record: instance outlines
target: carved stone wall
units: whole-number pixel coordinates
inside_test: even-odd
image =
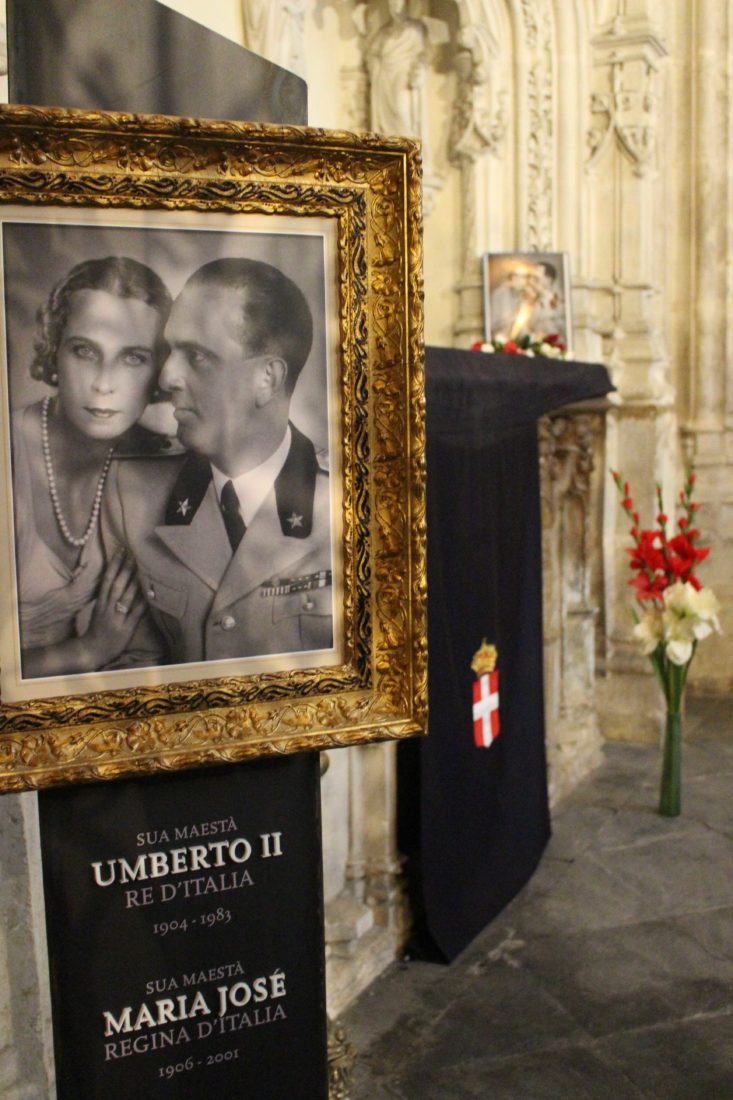
[[[426,340],[437,345],[468,344],[483,332],[479,256],[486,250],[561,249],[571,253],[576,357],[607,362],[619,393],[603,424],[595,411],[566,412],[542,422],[541,435],[544,542],[548,754],[553,799],[567,791],[598,758],[598,725],[607,736],[656,739],[661,711],[658,689],[631,643],[624,528],[606,469],[622,467],[643,510],[651,517],[655,479],[672,498],[685,453],[697,456],[703,529],[712,533],[713,550],[706,575],[723,601],[725,637],[700,647],[691,686],[723,692],[733,684],[733,348],[725,323],[733,314],[733,5],[713,0],[449,0],[408,0],[407,14],[423,22],[429,40],[424,73],[432,207],[425,225]],[[324,852],[330,1010],[337,1013],[399,950],[406,916],[394,832],[394,758],[389,746],[335,751],[323,782]],[[0,1091],[11,1100],[38,1100],[46,1069],[34,1022],[43,1011],[35,849],[17,799],[0,799],[1,926],[0,991]],[[312,0],[290,24],[303,40],[289,43],[307,72],[311,124],[369,128],[370,89],[366,50],[370,29],[387,21],[387,0]],[[244,42],[243,0],[168,0],[170,6]]]
[[[539,429],[543,547],[543,597],[545,711],[550,798],[552,805],[602,760],[601,739],[595,700],[595,633],[598,610],[592,599],[592,536],[593,508],[591,496],[591,480],[595,465],[604,460],[604,414],[589,407],[569,410],[541,419]]]
[[[689,363],[689,371],[681,372],[680,385],[685,451],[694,455],[698,471],[698,497],[701,501],[700,526],[712,545],[705,575],[721,600],[723,637],[700,647],[691,675],[692,689],[727,693],[733,686],[733,448],[733,269],[731,262],[733,242],[733,7],[703,0],[696,7],[691,28],[677,19],[671,28],[675,42],[690,41],[689,79],[694,90],[692,95],[690,188],[693,202],[690,230],[690,283],[675,288],[678,299],[688,294],[687,326],[676,331],[681,361]]]

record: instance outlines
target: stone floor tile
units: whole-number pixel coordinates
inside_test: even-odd
[[[733,1014],[699,1018],[671,1025],[617,1034],[599,1042],[597,1049],[613,1064],[627,1075],[645,1094],[658,1100],[731,1100],[733,1096]]]
[[[588,1037],[564,1007],[527,972],[508,967],[501,963],[491,963],[484,971],[475,968],[476,980],[452,1002],[450,1008],[436,1023],[429,1037],[429,1058],[448,1065],[459,1050],[462,1059],[487,1059],[502,1058],[558,1045],[579,1042]]]
[[[501,917],[523,935],[562,935],[589,929],[600,929],[647,919],[653,907],[647,896],[647,892],[637,881],[624,877],[623,868],[616,870],[611,863],[604,862],[607,853],[590,851],[570,865],[544,860],[538,871],[519,896],[503,912]]]
[[[352,1100],[733,1100],[733,701],[691,701],[685,721],[683,813],[673,820],[656,814],[661,760],[657,746],[606,745],[604,765],[554,811],[553,837],[532,880],[449,968],[422,962],[396,965],[366,992],[344,1017],[350,1039],[361,1053]]]
[[[693,938],[710,957],[713,963],[733,961],[733,907],[722,907],[675,917],[675,925]]]
[[[460,1048],[456,1051],[450,1064],[437,1063],[431,1058],[421,1065],[406,1067],[396,1079],[397,1095],[412,1100],[525,1100],[649,1100],[648,1095],[636,1086],[622,1070],[608,1065],[602,1057],[585,1047],[564,1047],[516,1058],[504,1059],[485,1059],[465,1058]],[[352,1100],[372,1100],[366,1092],[356,1092]]]
[[[564,807],[585,804],[612,807],[623,807],[643,789],[652,787],[656,781],[656,772],[659,756],[658,750],[655,746],[609,743],[604,746],[604,763],[587,779],[582,782],[565,800]]]
[[[614,813],[605,812],[605,819],[598,831],[593,848],[597,851],[620,849],[667,842],[670,838],[697,833],[703,837],[704,831],[697,820],[693,820],[686,814],[671,818],[661,816],[657,809],[656,791],[654,799],[644,803],[636,799],[622,810]]]
[[[586,804],[576,804],[564,807],[564,812],[556,816],[552,824],[552,834],[542,860],[551,859],[572,862],[591,847],[595,846],[599,834],[604,827],[609,817],[609,808]]]
[[[686,717],[696,719],[708,725],[717,721],[731,725],[732,716],[731,712],[730,699],[724,695],[697,695],[688,690],[686,702]]]
[[[447,975],[445,966],[421,961],[412,963],[399,962],[394,965],[365,991],[350,1010],[349,1019],[349,1037],[362,1051],[391,1031],[402,1026],[399,1021],[424,1016],[430,1003],[428,994],[431,986],[436,986],[439,992],[437,1012],[441,1010],[447,997],[452,996],[451,981],[446,982]],[[463,975],[455,972],[456,981]]]
[[[621,1030],[681,1019],[698,1013],[733,1009],[733,960],[710,950],[704,939],[706,914],[698,917],[699,927],[691,928],[682,920],[657,921],[560,937],[541,937],[525,946],[520,964],[531,973],[545,991],[549,992],[587,1032],[596,1037]],[[711,939],[723,930],[720,921],[711,921]]]
[[[709,775],[685,774],[682,789],[682,815],[689,820],[695,821],[729,839],[733,838],[733,770],[727,771],[718,770]]]
[[[347,1014],[345,1021],[350,1039],[374,1066],[418,1066],[428,1061],[436,1071],[447,1072],[459,1051],[462,1059],[481,1058],[500,1058],[587,1039],[587,1034],[552,996],[544,991],[529,973],[523,973],[488,959],[485,967],[474,966],[466,970],[467,982],[456,995],[450,995],[445,989],[439,999],[427,998],[423,1013],[398,1018],[390,1029],[365,1044],[357,1016]]]
[[[641,895],[640,917],[646,919],[733,904],[733,845],[727,838],[709,830],[680,835],[673,826],[667,840],[653,845],[635,846],[600,851],[594,855],[609,876],[623,881],[627,889]]]

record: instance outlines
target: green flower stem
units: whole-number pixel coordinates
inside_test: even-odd
[[[683,696],[689,670],[697,645],[695,641],[690,659],[684,666],[676,665],[667,658],[664,647],[661,643],[650,656],[653,669],[664,694],[667,707],[663,752],[663,760],[659,812],[665,816],[678,816],[681,808],[681,716]]]
[[[659,813],[664,816],[678,816],[681,808],[681,715],[678,711],[674,712],[668,710],[666,720],[663,763],[659,809]]]

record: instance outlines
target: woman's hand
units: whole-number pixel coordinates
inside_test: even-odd
[[[135,564],[122,549],[118,549],[109,561],[103,574],[88,628],[82,636],[56,644],[22,651],[23,677],[38,677],[70,675],[101,670],[113,663],[128,646],[145,612],[146,604],[136,576]]]
[[[118,549],[110,560],[104,572],[88,629],[80,640],[89,653],[89,670],[104,668],[115,660],[127,647],[144,613],[146,605],[136,574],[135,563],[122,549]]]

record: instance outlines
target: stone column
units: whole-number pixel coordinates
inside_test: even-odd
[[[396,809],[395,744],[378,744],[349,749],[349,797],[348,846],[343,889],[326,904],[327,978],[329,1013],[336,1016],[399,954],[407,929],[407,904],[400,875],[401,866],[396,849]]]
[[[542,516],[545,713],[550,798],[552,804],[572,789],[580,779],[601,762],[601,743],[595,704],[595,629],[598,610],[592,598],[592,523],[591,478],[596,454],[603,462],[604,414],[591,405],[570,408],[540,420],[539,435]]]
[[[608,466],[620,468],[634,487],[641,513],[654,516],[654,483],[659,480],[668,500],[674,492],[679,468],[674,393],[662,328],[660,297],[662,292],[664,224],[662,179],[657,169],[657,137],[660,104],[664,95],[663,67],[666,50],[659,31],[657,4],[652,0],[618,0],[615,16],[592,38],[594,59],[589,140],[591,154],[586,168],[588,207],[592,235],[588,247],[597,289],[589,291],[605,332],[604,349],[620,394],[620,405],[609,413],[607,439]],[[598,686],[602,731],[609,737],[656,739],[663,710],[658,690],[649,673],[648,662],[638,654],[632,641],[627,559],[628,532],[608,476],[604,489],[605,675]]]
[[[730,566],[733,555],[733,337],[729,328],[733,311],[733,273],[729,264],[733,242],[733,133],[731,79],[733,75],[733,7],[710,0],[701,0],[695,5],[691,51],[693,82],[693,207],[692,230],[693,297],[686,437],[698,471],[698,498],[701,503],[700,526],[711,553],[700,574],[713,587],[722,605],[723,636],[701,646],[693,664],[690,683],[693,689],[727,693],[733,686],[733,581]]]
[[[306,72],[304,38],[305,0],[242,0],[242,14],[244,38],[244,45],[253,52],[305,78]]]
[[[508,114],[506,104],[507,90],[504,86],[499,58],[500,50],[499,41],[488,20],[488,13],[472,12],[466,4],[461,10],[461,23],[454,59],[456,85],[449,137],[449,159],[458,171],[460,182],[459,197],[462,271],[456,287],[458,298],[458,317],[454,331],[458,342],[469,344],[483,334],[483,291],[479,257],[483,250],[477,219],[478,192],[482,189],[479,175],[482,160],[488,155],[498,157],[506,134]],[[482,13],[486,22],[478,19]]]
[[[37,1100],[55,1095],[48,975],[36,800],[33,794],[3,796],[0,800],[0,1094],[4,1100]]]

